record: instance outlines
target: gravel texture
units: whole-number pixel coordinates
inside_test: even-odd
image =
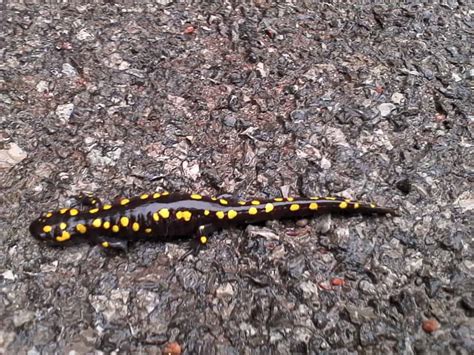
[[[0,2],[2,30],[0,41],[0,353],[24,354],[85,352],[160,353],[166,348],[190,354],[421,353],[474,353],[473,166],[473,44],[472,10],[467,2],[446,1],[438,5],[314,5],[310,2],[256,0],[244,6],[235,1],[186,5],[167,0],[133,6],[107,1],[101,5],[42,5]],[[399,207],[402,216],[381,218],[325,216],[307,221],[287,221],[225,230],[216,234],[202,253],[179,260],[189,248],[188,243],[134,243],[127,253],[110,254],[93,245],[57,248],[39,244],[29,236],[27,226],[40,212],[66,205],[80,192],[89,191],[104,199],[163,190],[215,194],[227,192],[240,197],[337,194]]]

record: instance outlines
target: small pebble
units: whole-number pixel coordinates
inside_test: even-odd
[[[394,104],[390,103],[383,103],[378,106],[378,109],[382,117],[386,117],[390,115],[391,113],[396,107]]]
[[[68,121],[73,112],[74,108],[74,104],[70,104],[58,105],[55,112],[58,117],[62,120],[64,121]]]
[[[216,289],[215,293],[217,298],[230,297],[232,297],[233,296],[235,292],[234,289],[230,283],[226,283],[226,284],[220,286]]]
[[[268,71],[265,67],[264,63],[261,62],[256,65],[256,70],[261,78],[264,78],[268,76]]]
[[[429,319],[424,321],[422,327],[425,332],[430,333],[434,332],[440,328],[440,326],[439,322],[435,319]]]
[[[193,34],[195,32],[195,28],[192,26],[187,26],[184,31],[185,34]]]
[[[10,143],[9,148],[0,150],[0,170],[5,170],[10,168],[17,164],[23,160],[27,157],[27,153],[23,150],[15,143]]]
[[[76,70],[72,65],[68,63],[64,63],[62,66],[62,73],[67,76],[70,77],[74,77],[78,75]]]
[[[331,279],[331,285],[334,286],[344,286],[345,284],[345,280],[341,278],[335,278]]]
[[[31,311],[24,310],[20,310],[16,312],[15,312],[13,316],[13,323],[15,327],[20,327],[25,324],[31,321],[35,318],[35,313]]]
[[[86,29],[82,29],[77,33],[76,38],[80,41],[90,41],[94,40],[95,36],[87,31]]]
[[[400,104],[401,102],[405,100],[405,98],[403,94],[396,92],[391,97],[391,101],[396,104]]]
[[[167,344],[166,344],[164,348],[163,347],[162,355],[180,355],[182,351],[181,346],[176,342],[172,342]]]
[[[47,81],[41,80],[41,82],[40,80],[36,86],[36,90],[41,93],[48,92],[49,90],[49,85]]]
[[[469,69],[471,70],[467,71],[465,75],[468,80],[474,79],[474,69]]]
[[[223,118],[223,124],[229,127],[234,127],[237,121],[237,119],[235,117],[231,116],[227,116]]]
[[[332,165],[330,161],[327,159],[323,157],[321,160],[320,165],[320,167],[324,170],[328,170],[330,169]]]

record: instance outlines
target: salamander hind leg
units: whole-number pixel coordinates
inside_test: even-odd
[[[183,257],[184,258],[190,254],[197,255],[202,248],[208,243],[208,237],[218,229],[214,225],[210,224],[206,224],[199,226],[192,239],[189,245],[190,249]]]
[[[198,245],[202,246],[207,244],[209,235],[210,235],[215,232],[216,232],[217,228],[212,224],[206,224],[198,227],[195,240],[198,241]]]
[[[192,255],[197,256],[199,252],[208,242],[208,237],[218,229],[212,224],[206,224],[204,225],[200,225],[194,235],[188,246],[189,248],[185,254],[180,258],[180,261],[183,261],[187,256]]]
[[[111,249],[126,252],[128,251],[128,241],[123,239],[114,238],[106,237],[99,237],[97,240],[100,246],[106,249]]]

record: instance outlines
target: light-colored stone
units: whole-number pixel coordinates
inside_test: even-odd
[[[400,93],[396,92],[391,96],[391,100],[393,103],[398,104],[402,103],[405,99],[404,95]]]
[[[71,116],[73,112],[74,108],[74,104],[70,103],[67,104],[59,105],[58,105],[55,112],[59,119],[60,118],[62,120],[67,122]]]
[[[9,149],[0,150],[0,170],[9,169],[23,160],[27,157],[27,153],[23,150],[15,143],[10,143]]]
[[[378,109],[382,117],[386,117],[390,115],[391,113],[396,107],[394,104],[390,103],[383,103],[378,106]]]

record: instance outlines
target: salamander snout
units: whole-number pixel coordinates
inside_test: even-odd
[[[52,213],[47,213],[47,214],[36,219],[31,223],[29,228],[31,235],[35,238],[39,240],[48,242],[54,244],[58,244],[65,241],[69,240],[71,237],[71,232],[67,229],[69,229],[67,224],[59,218],[51,217]]]
[[[54,239],[53,236],[53,227],[48,225],[43,217],[42,217],[35,219],[30,225],[29,230],[32,236],[37,239],[42,240],[50,240]]]

